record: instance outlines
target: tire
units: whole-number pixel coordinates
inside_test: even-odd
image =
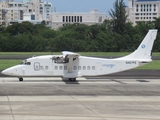
[[[22,76],[20,79],[19,77],[19,81],[23,81],[23,80]]]
[[[69,81],[74,82],[76,81],[76,78],[69,78]]]

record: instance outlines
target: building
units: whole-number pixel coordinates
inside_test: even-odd
[[[17,22],[29,21],[35,23],[39,23],[44,20],[44,21],[51,22],[51,18],[50,15],[52,12],[52,4],[48,2],[44,1],[44,2],[40,0],[23,0],[23,2],[14,2],[14,0],[2,0],[0,3],[0,24],[9,25],[14,23]]]
[[[68,24],[79,23],[88,25],[99,24],[103,23],[103,22],[106,18],[106,17],[105,13],[99,13],[98,10],[91,10],[90,12],[86,13],[79,13],[75,12],[71,13],[63,12],[65,13],[60,13],[56,12],[56,11],[52,13],[52,4],[48,2],[40,0],[23,0],[23,2],[14,2],[14,0],[1,0],[0,3],[0,24],[3,24],[7,26],[16,23],[20,23],[24,21],[28,21],[34,24],[38,24],[42,22],[43,20],[46,21],[47,26],[48,26],[54,29],[57,29],[62,26],[66,24]]]
[[[127,9],[128,19],[129,21],[133,23],[133,25],[135,25],[140,21],[153,21],[157,18],[160,17],[160,0],[129,0],[129,4]]]
[[[58,29],[60,27],[65,26],[63,25],[68,24],[79,23],[88,25],[99,24],[104,23],[102,22],[106,19],[106,15],[103,13],[99,13],[98,10],[91,10],[90,12],[86,13],[79,13],[75,12],[71,13],[60,13],[56,12],[52,13],[52,28],[54,29]]]

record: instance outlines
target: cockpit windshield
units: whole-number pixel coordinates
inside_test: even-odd
[[[31,65],[31,62],[27,62],[27,60],[25,60],[21,63],[19,64],[22,65]]]

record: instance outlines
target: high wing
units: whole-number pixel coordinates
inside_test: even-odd
[[[73,68],[72,70],[73,66],[73,61],[79,58],[80,54],[67,51],[63,51],[62,53],[64,57],[65,56],[66,59],[69,59],[68,66],[68,73],[72,73]]]

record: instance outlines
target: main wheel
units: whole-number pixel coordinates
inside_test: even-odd
[[[23,80],[22,76],[20,79],[19,77],[19,81],[23,81]]]
[[[76,80],[76,78],[70,78],[68,79],[72,82],[75,82]]]

